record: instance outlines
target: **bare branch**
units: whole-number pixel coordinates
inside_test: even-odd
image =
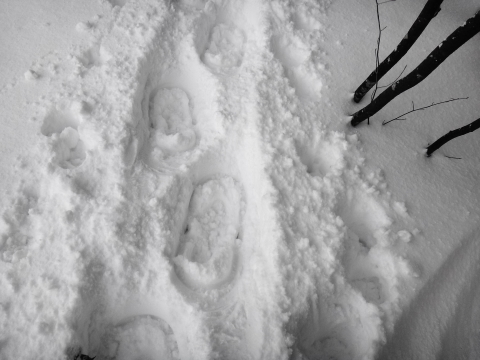
[[[438,139],[427,147],[426,156],[429,157],[437,150],[442,146],[448,142],[460,136],[467,134],[476,130],[480,127],[480,118],[465,126],[456,129],[449,132]]]
[[[443,0],[428,0],[418,17],[398,45],[380,65],[375,67],[375,69],[355,91],[353,101],[358,103],[373,86],[404,56],[422,33],[430,22],[438,13]],[[379,5],[391,1],[384,1],[379,4],[377,0],[377,10]]]
[[[356,126],[366,119],[368,119],[379,111],[393,99],[405,91],[415,86],[426,78],[444,61],[454,52],[480,31],[480,10],[474,16],[466,21],[463,25],[459,27],[432,51],[428,57],[411,72],[381,93],[376,99],[359,111],[353,114],[350,124]]]
[[[380,62],[379,57],[381,39],[381,35],[382,31],[380,17],[379,8],[379,4],[378,0],[374,0],[376,1],[376,10],[377,18],[378,30],[377,47],[375,51],[375,87],[371,95],[371,101],[374,101],[376,93],[378,89],[378,70]],[[369,124],[369,119],[368,117],[367,123]]]
[[[438,105],[455,101],[460,100],[465,100],[469,98],[467,97],[463,97],[465,98],[452,98],[448,100],[435,103],[433,103],[430,105],[422,107],[415,109],[414,103],[412,100],[412,110],[411,110],[396,117],[390,120],[381,122],[383,126],[391,122],[398,120],[404,120],[406,119],[402,118],[404,116],[417,111],[421,111],[437,105]]]
[[[381,24],[379,9],[379,5],[378,0],[374,0],[376,1],[376,9],[377,19],[378,29],[377,48],[375,52],[376,56],[376,68],[375,72],[376,76],[375,80],[375,88],[372,93],[371,98],[372,102],[375,98],[376,92],[378,89],[378,68],[380,63],[379,56],[381,39],[381,35],[382,31]]]

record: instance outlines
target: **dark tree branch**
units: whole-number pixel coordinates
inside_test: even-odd
[[[377,47],[375,51],[376,61],[376,67],[375,65],[376,71],[375,70],[376,77],[375,88],[371,96],[371,100],[372,102],[375,98],[376,92],[378,89],[378,69],[380,61],[379,58],[380,45],[381,41],[381,35],[383,30],[381,27],[380,15],[379,10],[379,4],[378,0],[376,0],[376,10],[377,18],[378,30]]]
[[[474,131],[480,128],[480,118],[467,125],[457,129],[451,131],[446,134],[427,147],[426,156],[429,157],[437,150],[442,146],[451,140]]]
[[[377,46],[375,50],[375,74],[378,74],[378,69],[380,62],[379,53],[380,51],[381,35],[383,31],[386,27],[385,26],[382,30],[381,24],[379,6],[381,3],[380,4],[378,0],[375,0],[376,4],[376,10],[378,29]],[[371,97],[371,101],[375,100],[376,93],[378,89],[378,79],[376,76],[375,86],[374,90],[372,92]],[[389,0],[382,3],[388,2],[391,1]],[[368,122],[369,124],[369,120],[368,118]]]
[[[454,101],[461,100],[465,100],[469,98],[467,97],[464,98],[452,98],[448,100],[435,103],[433,103],[430,105],[422,107],[415,109],[414,103],[412,101],[412,110],[411,110],[396,117],[390,120],[382,122],[382,125],[385,125],[396,120],[406,120],[401,117],[417,111],[421,111],[434,106]]]
[[[356,126],[376,113],[397,96],[407,90],[418,84],[434,71],[440,64],[461,46],[480,31],[480,11],[479,11],[463,25],[458,28],[445,40],[433,50],[430,54],[417,68],[388,88],[382,93],[371,103],[353,115],[351,122],[351,126]]]
[[[354,100],[357,104],[371,88],[404,56],[415,42],[430,22],[437,14],[440,10],[440,6],[444,0],[428,0],[422,11],[405,36],[400,42],[395,50],[391,52],[389,56],[380,64],[376,68],[357,89],[354,94]],[[377,1],[377,6],[384,3],[386,2],[378,3]]]

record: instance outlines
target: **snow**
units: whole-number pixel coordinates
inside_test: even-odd
[[[480,85],[476,36],[449,59],[434,74],[356,129],[348,125],[349,115],[361,107],[351,102],[352,91],[372,69],[377,34],[375,4],[343,0],[284,0],[72,1],[49,0],[40,4],[2,3],[2,47],[8,56],[0,60],[0,101],[2,112],[0,255],[0,359],[9,359],[189,359],[454,359],[478,357],[479,311],[479,164],[477,133],[470,134],[446,145],[430,158],[424,156],[425,146],[446,132],[474,120],[480,105],[475,96]],[[474,1],[464,0],[458,4],[447,3],[418,42],[382,83],[392,82],[407,63],[410,70],[474,11]],[[413,0],[382,4],[382,57],[394,48],[424,5]],[[454,97],[466,97],[470,99],[440,105],[383,126],[381,120],[393,118],[407,109]]]

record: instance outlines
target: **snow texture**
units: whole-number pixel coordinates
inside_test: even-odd
[[[358,134],[332,123],[346,124],[344,113],[331,109],[332,77],[324,49],[329,41],[328,15],[335,3],[328,0],[302,0],[293,6],[289,1],[225,0],[108,0],[109,14],[78,23],[75,28],[89,40],[71,50],[68,57],[46,67],[38,63],[22,73],[24,83],[48,82],[48,93],[36,101],[35,133],[26,155],[17,160],[16,181],[2,200],[0,227],[0,359],[169,359],[377,359],[433,359],[441,352],[446,359],[479,357],[478,265],[480,258],[479,231],[474,231],[448,255],[434,275],[426,279],[407,249],[422,236],[408,206],[391,195],[383,171],[367,166]],[[416,287],[420,277],[425,285],[412,296],[402,291]]]

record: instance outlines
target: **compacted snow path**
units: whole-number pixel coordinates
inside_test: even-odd
[[[409,280],[413,273],[406,260],[394,254],[395,242],[410,240],[409,218],[404,205],[391,199],[380,173],[364,173],[356,136],[327,130],[320,109],[325,106],[320,93],[328,75],[320,47],[325,30],[321,23],[329,2],[302,0],[295,8],[286,1],[138,1],[115,3],[116,14],[108,32],[100,35],[74,58],[78,70],[40,104],[39,142],[31,146],[37,154],[19,170],[21,181],[0,223],[1,237],[0,351],[3,359],[76,359],[82,354],[99,359],[373,359],[399,315],[399,284]],[[89,31],[93,23],[78,24],[80,31]]]

